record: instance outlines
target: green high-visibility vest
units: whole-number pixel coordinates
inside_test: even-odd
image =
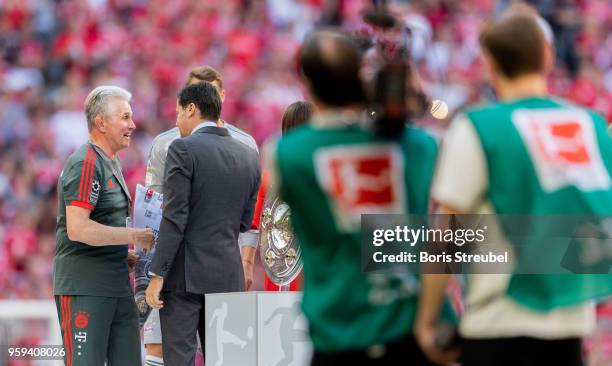
[[[569,104],[560,100],[536,97],[498,103],[466,111],[466,115],[474,126],[485,154],[488,173],[488,196],[497,214],[550,215],[554,214],[593,215],[612,215],[612,186],[611,182],[612,160],[612,142],[607,134],[605,121],[596,113]],[[575,305],[585,301],[612,295],[612,275],[561,274],[555,275],[524,275],[514,274],[508,289],[508,295],[517,301],[533,309],[544,311],[559,307]]]
[[[430,185],[434,169],[437,149],[434,139],[422,131],[409,127],[398,141],[382,141],[371,132],[355,125],[322,128],[303,126],[293,131],[279,141],[276,152],[277,167],[280,178],[280,195],[290,205],[292,212],[291,220],[302,249],[304,264],[304,297],[301,305],[309,323],[310,335],[316,350],[326,352],[360,349],[410,336],[418,299],[419,283],[417,276],[396,277],[389,275],[371,275],[362,271],[361,258],[360,213],[427,214]],[[443,313],[452,318],[448,305]]]

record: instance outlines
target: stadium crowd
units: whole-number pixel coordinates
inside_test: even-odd
[[[88,137],[82,101],[94,85],[111,84],[123,86],[133,93],[134,118],[138,128],[130,150],[122,154],[125,175],[130,189],[143,182],[146,158],[153,136],[173,125],[176,93],[189,69],[196,65],[207,64],[217,67],[225,77],[224,86],[228,93],[222,117],[254,135],[259,144],[279,130],[281,113],[288,104],[305,97],[296,72],[294,55],[305,33],[318,22],[341,23],[350,30],[367,31],[359,13],[369,1],[279,0],[172,1],[154,0],[2,0],[0,7],[0,299],[52,298],[51,279],[55,234],[57,178],[66,157]],[[412,35],[411,51],[429,95],[433,98],[446,100],[452,112],[467,104],[490,98],[492,93],[485,83],[479,55],[477,36],[483,17],[506,6],[510,1],[479,0],[475,1],[424,0],[393,2],[393,10],[403,16]],[[542,1],[533,2],[552,25],[558,61],[550,86],[553,93],[598,110],[612,121],[612,9],[602,1]]]
[[[221,117],[252,134],[259,143],[279,131],[282,111],[291,103],[305,98],[296,72],[295,53],[305,33],[318,23],[342,23],[348,30],[368,32],[360,13],[369,0],[209,0],[0,0],[0,299],[52,299],[52,264],[55,242],[57,179],[66,157],[87,139],[83,102],[87,92],[97,85],[108,84],[120,85],[133,93],[134,119],[138,128],[131,147],[121,155],[127,182],[132,191],[137,183],[143,183],[146,160],[151,141],[158,133],[174,125],[176,92],[191,68],[203,64],[212,65],[224,74],[224,87],[228,92]],[[483,18],[507,5],[509,0],[416,0],[393,2],[393,10],[402,15],[413,36],[411,50],[430,98],[446,100],[452,112],[467,104],[492,98],[492,92],[484,80],[477,39]],[[553,93],[599,111],[612,122],[612,9],[606,1],[586,0],[541,0],[532,2],[553,27],[558,61],[549,85]]]

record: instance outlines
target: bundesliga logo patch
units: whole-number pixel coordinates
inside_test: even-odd
[[[99,181],[94,179],[92,183],[91,190],[90,198],[90,202],[97,202],[99,195],[101,186],[100,185]]]
[[[512,116],[513,122],[517,129],[530,156],[542,188],[548,193],[569,186],[574,186],[582,191],[607,190],[612,183],[604,164],[591,118],[583,111],[571,109],[563,110],[516,110]]]
[[[342,147],[322,148],[315,154],[315,162],[317,178],[331,199],[333,212],[340,229],[352,230],[360,225],[361,214],[367,213],[374,214],[387,214],[403,212],[405,201],[405,193],[403,187],[404,162],[402,154],[396,146],[389,144],[362,144],[350,147]]]

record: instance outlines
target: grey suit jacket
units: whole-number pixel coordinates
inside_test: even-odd
[[[165,169],[163,218],[161,222],[157,247],[149,271],[165,277],[163,291],[184,291],[197,294],[238,291],[244,291],[244,279],[237,239],[239,234],[249,229],[253,215],[261,174],[259,159],[256,151],[233,139],[225,128],[208,126],[195,131],[192,135],[174,141],[169,147]]]

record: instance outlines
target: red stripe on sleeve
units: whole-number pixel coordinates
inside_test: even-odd
[[[91,147],[88,147],[86,151],[81,173],[80,182],[79,192],[77,200],[74,200],[69,203],[70,206],[76,206],[84,208],[89,210],[93,210],[93,205],[89,201],[85,201],[87,185],[86,183],[89,176],[90,169],[92,165],[92,158],[96,155]]]
[[[92,187],[94,169],[97,156],[94,152],[92,159],[92,161],[89,167],[89,172],[88,176],[89,176],[87,183],[88,182],[86,187],[88,187],[87,192],[86,202],[90,202],[90,195]]]
[[[84,161],[82,166],[81,175],[79,181],[79,194],[77,199],[82,202],[84,189],[85,174],[87,170],[88,161],[90,157],[90,152],[91,148],[89,147],[88,147],[85,154]]]
[[[82,197],[81,201],[85,202],[89,201],[86,199],[88,192],[91,188],[91,187],[92,186],[88,185],[89,179],[89,175],[92,158],[92,156],[93,152],[91,152],[87,160],[87,165],[85,169],[85,173],[83,182],[83,186]]]
[[[69,203],[70,206],[75,206],[84,208],[89,210],[93,210],[94,207],[93,206],[91,203],[79,201],[74,200]]]

